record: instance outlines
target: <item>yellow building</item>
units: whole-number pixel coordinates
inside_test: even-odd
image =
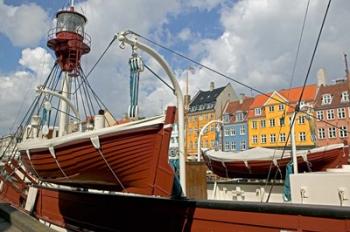
[[[212,120],[217,119],[222,119],[222,114],[227,102],[238,99],[231,85],[229,84],[223,87],[218,88],[214,89],[214,84],[212,81],[210,84],[210,89],[207,91],[199,91],[195,96],[189,105],[185,120],[185,131],[186,129],[185,146],[187,155],[197,155],[198,140],[198,136],[201,130],[205,124]],[[204,134],[201,141],[202,147],[213,148],[215,141],[215,126],[213,123]]]
[[[256,96],[252,104],[249,109],[248,118],[248,126],[249,146],[250,148],[259,147],[264,147],[283,148],[287,141],[290,129],[294,108],[287,105],[295,106],[296,105],[303,87],[298,87],[290,89],[277,91],[267,94],[271,97],[260,95]],[[297,147],[304,148],[313,147],[315,144],[312,137],[313,131],[312,133],[313,118],[306,117],[305,113],[299,112],[297,115],[295,122],[295,139]],[[306,105],[312,105],[316,94],[316,85],[309,85],[305,88],[301,104],[301,108]],[[290,145],[290,137],[287,144]]]

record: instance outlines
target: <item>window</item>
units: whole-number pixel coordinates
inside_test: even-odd
[[[305,122],[305,116],[299,116],[298,118],[299,124],[304,124]]]
[[[225,128],[224,131],[224,136],[229,136],[229,128]]]
[[[261,114],[261,108],[255,108],[255,116],[260,116]]]
[[[257,144],[258,143],[258,139],[257,135],[253,135],[252,140],[253,144]]]
[[[344,119],[346,116],[345,112],[345,108],[338,108],[337,110],[338,114],[338,118],[340,119]]]
[[[252,121],[252,127],[253,129],[257,129],[257,121]]]
[[[261,143],[264,144],[266,143],[266,135],[264,134],[262,135],[261,136]]]
[[[339,130],[339,137],[342,138],[349,136],[347,134],[347,127],[345,126],[341,126]]]
[[[318,131],[318,138],[321,139],[325,139],[326,137],[325,133],[325,129],[323,128],[319,128]]]
[[[236,146],[235,142],[231,142],[231,150],[234,151],[236,150]]]
[[[279,107],[279,111],[283,111],[284,109],[284,104],[280,104]]]
[[[244,125],[241,125],[240,130],[240,135],[244,135],[246,133],[246,129]]]
[[[230,135],[233,136],[235,135],[235,128],[231,127],[233,128],[230,128]]]
[[[237,112],[236,115],[236,121],[239,122],[243,121],[243,117],[244,119],[243,114],[242,112]]]
[[[327,110],[327,119],[330,120],[334,119],[335,118],[334,114],[334,110],[332,108],[331,110]]]
[[[269,112],[274,112],[274,106],[272,105],[273,106],[269,106]]]
[[[246,142],[245,141],[241,141],[240,149],[242,150],[246,150]]]
[[[328,131],[328,137],[331,138],[336,138],[336,129],[334,126],[333,128],[329,128]]]
[[[275,119],[271,119],[269,120],[270,124],[270,127],[275,127]]]
[[[280,142],[286,142],[286,134],[285,133],[281,133],[280,136]]]
[[[275,143],[276,141],[276,134],[270,134],[270,141],[271,143]]]
[[[316,111],[317,120],[323,120],[324,119],[323,112],[324,111]]]
[[[225,143],[225,148],[224,146],[226,152],[227,151],[228,151],[230,147],[229,146],[229,142],[227,140]]]
[[[332,100],[332,98],[330,94],[325,94],[323,95],[322,96],[322,105],[331,104]]]
[[[266,121],[265,120],[261,120],[260,122],[261,126],[261,128],[266,128]]]
[[[214,147],[215,143],[215,140],[212,140],[210,141],[211,147]]]
[[[305,142],[306,140],[306,133],[304,132],[300,132],[299,134],[299,138],[301,142]]]
[[[283,117],[281,118],[280,119],[280,126],[284,126],[285,124],[285,118]]]
[[[349,102],[349,93],[347,91],[343,91],[345,92],[342,92],[341,97],[341,102]]]
[[[227,114],[225,115],[224,116],[224,123],[229,123],[229,115]]]

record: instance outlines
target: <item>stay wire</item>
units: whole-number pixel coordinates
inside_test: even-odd
[[[103,52],[93,66],[87,74],[86,77],[87,79],[90,75],[91,74],[102,59],[106,53],[109,49],[116,39],[116,37],[114,37],[107,46]],[[79,85],[78,87],[73,94],[74,94],[79,90],[81,86]]]
[[[322,33],[324,26],[328,13],[330,6],[332,0],[329,0],[323,19],[320,30],[319,31],[315,46],[313,52],[308,69],[304,82],[301,94],[300,95],[299,100],[297,104],[297,106],[295,110],[295,117],[293,117],[293,120],[291,124],[289,134],[289,138],[291,135],[291,130],[294,125],[297,113],[300,112],[300,103],[302,99],[305,89],[306,85],[310,72],[314,59]],[[269,194],[267,199],[267,203],[268,201],[272,192],[272,188],[274,187],[275,180],[277,176],[277,174],[275,174],[275,177],[273,182],[270,188]],[[285,146],[283,150],[282,156],[281,160],[283,157],[284,153],[286,146]]]
[[[326,20],[330,6],[330,5],[332,1],[333,0],[329,0],[323,20],[321,26],[317,39],[313,52],[312,57],[310,61],[309,67],[305,78],[302,91],[300,96],[299,99],[298,106],[297,104],[296,110],[299,111],[300,109],[300,103],[302,99],[304,92],[306,84],[308,80],[309,76],[312,66],[314,59],[319,43]]]
[[[278,102],[292,108],[292,109],[296,110],[298,108],[297,107],[289,103],[284,102],[279,99],[272,97],[268,94],[251,86],[226,75],[206,65],[200,63],[182,54],[164,46],[137,33],[132,31],[128,31],[131,33],[155,45],[176,55],[193,63],[214,73],[240,85],[252,91],[254,91],[260,94]],[[342,128],[338,127],[338,126],[323,120],[320,120],[323,122],[327,124],[337,128],[343,130]],[[306,113],[308,112],[302,112],[305,114],[315,119],[319,119],[317,117],[312,114]],[[350,132],[350,131],[346,130],[349,134]]]
[[[175,92],[175,89],[173,88],[165,81],[157,74],[148,66],[145,64],[144,63],[144,68],[145,66],[147,70],[148,70],[155,76],[170,89],[174,92]]]
[[[293,65],[292,70],[292,72],[289,85],[289,89],[291,89],[293,85],[296,69],[297,63],[299,56],[301,44],[303,36],[306,23],[306,21],[309,9],[310,1],[311,0],[308,0],[306,8],[304,15],[302,26],[301,30],[297,47],[296,54]],[[266,180],[265,188],[267,187],[268,181],[269,181],[273,166],[273,162],[271,162]],[[286,122],[287,112],[287,108],[286,106],[283,113],[284,123],[285,124]],[[281,122],[280,124],[280,128],[278,133],[277,140],[279,140],[281,134],[282,128]],[[288,135],[287,143],[285,143],[284,147],[288,146],[289,132]],[[290,91],[288,91],[288,94],[287,99],[289,99],[290,93]],[[274,160],[276,151],[275,151],[272,158]]]

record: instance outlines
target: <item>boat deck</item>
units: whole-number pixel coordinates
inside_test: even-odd
[[[44,225],[39,222],[32,217],[12,207],[11,206],[10,204],[6,203],[0,202],[0,231],[9,232],[55,232],[55,230],[51,229]]]

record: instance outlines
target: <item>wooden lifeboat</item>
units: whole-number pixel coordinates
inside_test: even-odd
[[[238,153],[217,151],[212,150],[202,149],[202,153],[205,161],[209,169],[218,176],[226,178],[245,178],[266,179],[268,175],[270,167],[273,174],[277,171],[279,172],[279,178],[284,178],[287,164],[291,161],[291,156],[290,151],[286,151],[282,158],[283,150],[277,150],[258,147]],[[309,150],[299,151],[297,152],[299,172],[324,171],[329,168],[336,168],[348,163],[349,150],[348,145],[340,144],[335,144]]]
[[[168,152],[170,137],[175,116],[176,107],[168,107],[165,116],[160,116],[85,132],[77,132],[56,138],[48,139],[29,139],[17,145],[23,163],[26,169],[40,180],[46,182],[82,188],[119,191],[131,193],[151,195],[170,196],[172,191],[174,173],[168,162]]]

